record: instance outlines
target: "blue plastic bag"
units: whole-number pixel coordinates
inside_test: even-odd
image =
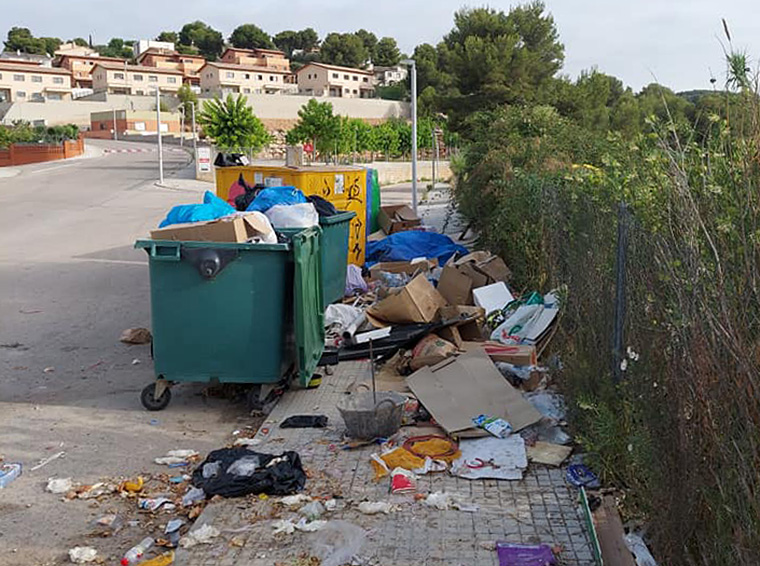
[[[292,186],[281,186],[279,187],[271,187],[261,190],[248,207],[246,211],[256,211],[265,212],[274,205],[289,205],[300,204],[308,202],[302,191]]]
[[[452,241],[448,236],[436,233],[417,231],[404,231],[390,235],[380,241],[367,241],[366,265],[369,267],[379,262],[402,261],[410,261],[415,258],[424,257],[429,259],[437,258],[440,265],[445,264],[455,253],[468,254],[468,250]]]
[[[164,220],[160,223],[159,228],[163,228],[170,225],[214,220],[235,213],[236,209],[209,191],[205,191],[202,204],[191,204],[174,206],[169,212]]]

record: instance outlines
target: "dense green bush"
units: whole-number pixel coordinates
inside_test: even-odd
[[[625,513],[645,518],[660,562],[671,565],[760,564],[760,476],[756,473],[760,462],[760,354],[760,191],[760,129],[753,118],[760,110],[755,92],[723,96],[742,111],[724,118],[717,114],[705,115],[693,125],[652,118],[648,134],[632,136],[596,133],[544,106],[508,107],[471,115],[467,122],[468,147],[455,165],[457,176],[455,196],[460,210],[479,232],[482,245],[501,254],[513,270],[516,290],[547,290],[562,285],[568,289],[558,333],[551,345],[564,364],[557,381],[570,398],[574,433],[607,485],[625,489]],[[631,213],[627,268],[626,365],[622,384],[613,385],[611,343],[614,315],[618,204],[625,200]]]
[[[19,121],[10,126],[6,126],[0,125],[0,148],[5,148],[14,143],[35,143],[56,144],[66,140],[74,140],[78,138],[79,134],[79,128],[75,125],[71,124],[49,127],[39,126],[33,127],[27,122],[23,121]]]

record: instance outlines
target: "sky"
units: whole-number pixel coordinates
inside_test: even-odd
[[[403,52],[411,53],[418,43],[436,43],[452,28],[454,11],[466,6],[479,7],[487,4],[481,1],[451,0],[387,0],[372,2],[365,0],[287,0],[283,2],[258,2],[246,0],[132,0],[115,2],[106,0],[4,0],[0,14],[0,34],[4,35],[11,26],[29,27],[36,36],[53,36],[67,39],[92,35],[95,43],[105,43],[112,37],[135,39],[155,37],[162,30],[178,30],[185,23],[199,18],[227,35],[240,23],[254,23],[272,34],[285,29],[315,28],[322,37],[332,31],[346,32],[364,28],[382,36],[395,36]],[[583,70],[593,67],[617,77],[637,91],[651,82],[659,82],[677,91],[710,88],[710,77],[714,76],[721,86],[726,79],[720,38],[725,43],[721,18],[728,20],[735,48],[746,49],[754,68],[760,54],[760,21],[753,10],[756,0],[547,0],[546,8],[554,16],[565,51],[564,73],[574,78]],[[487,6],[507,11],[516,2],[492,0]]]

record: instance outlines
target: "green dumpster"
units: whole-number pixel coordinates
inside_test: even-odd
[[[150,410],[162,410],[170,400],[169,385],[176,382],[210,382],[252,384],[278,384],[297,376],[302,387],[308,385],[324,349],[324,334],[320,255],[320,228],[311,228],[294,233],[288,243],[266,244],[138,240],[134,247],[145,249],[149,256],[154,364],[157,381],[143,390],[142,403]]]
[[[348,211],[339,213],[330,217],[320,217],[320,226],[322,230],[320,246],[323,299],[323,306],[327,306],[344,298],[349,248],[349,232],[351,228],[351,220],[356,216],[356,212]],[[298,233],[298,229],[283,229],[278,231],[290,235]]]

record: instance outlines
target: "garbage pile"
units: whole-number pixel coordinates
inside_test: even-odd
[[[445,471],[463,478],[519,479],[530,461],[559,467],[571,454],[571,438],[563,429],[565,414],[563,397],[552,390],[549,370],[538,361],[556,329],[561,305],[560,292],[516,294],[509,284],[511,273],[501,258],[484,251],[469,252],[443,234],[401,230],[368,245],[368,262],[360,278],[358,268],[348,271],[345,301],[326,307],[326,345],[340,360],[372,358],[371,383],[362,383],[338,406],[351,437],[367,441],[383,438],[380,451],[371,458],[377,477],[394,476],[399,468],[417,474]]]

